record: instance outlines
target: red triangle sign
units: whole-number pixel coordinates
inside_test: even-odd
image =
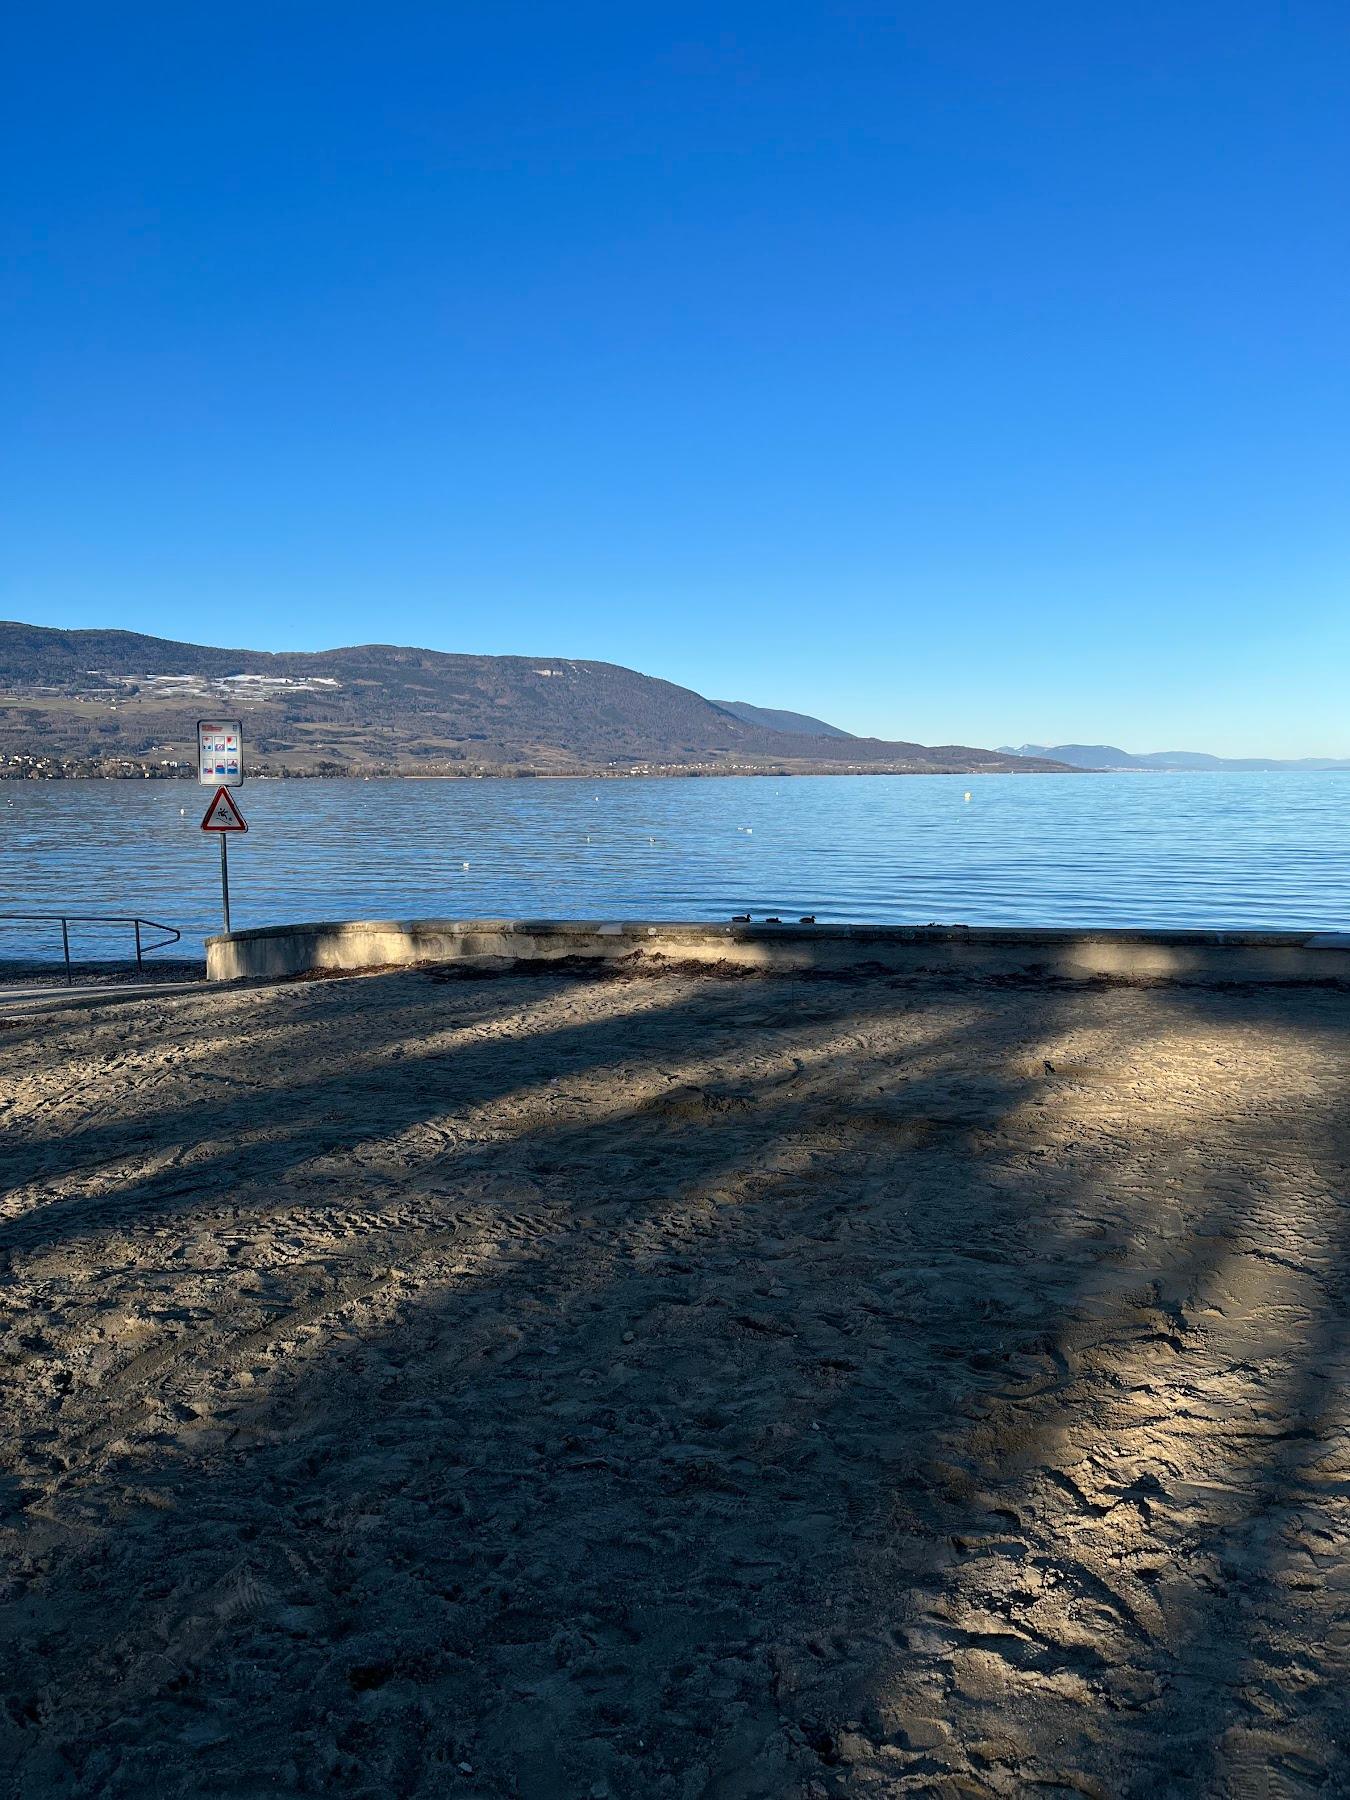
[[[230,832],[246,832],[248,827],[228,789],[222,785],[216,792],[200,825],[203,831]]]

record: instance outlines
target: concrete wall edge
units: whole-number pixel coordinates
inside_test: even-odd
[[[578,956],[612,958],[631,955],[722,962],[765,969],[845,968],[871,964],[913,973],[1001,974],[1019,971],[1078,978],[1096,975],[1247,981],[1350,979],[1350,933],[1073,929],[942,926],[511,919],[416,919],[308,922],[240,931],[207,939],[208,979],[274,978],[311,972],[443,962],[545,961]]]

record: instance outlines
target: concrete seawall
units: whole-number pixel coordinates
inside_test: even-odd
[[[285,977],[317,970],[347,970],[427,963],[522,961],[535,962],[571,957],[616,959],[635,955],[669,961],[723,963],[770,970],[845,969],[870,965],[905,974],[959,974],[978,977],[1024,974],[1074,979],[1107,976],[1237,982],[1350,980],[1350,933],[1007,929],[952,926],[910,926],[425,919],[421,920],[304,923],[237,932],[207,940],[208,979]]]

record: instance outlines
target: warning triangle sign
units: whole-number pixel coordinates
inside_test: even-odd
[[[216,792],[200,825],[203,831],[230,832],[246,832],[248,827],[228,789],[222,786]]]

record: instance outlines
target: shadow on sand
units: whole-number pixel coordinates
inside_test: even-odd
[[[7,1352],[5,1753],[15,1794],[769,1797],[914,1793],[1258,1794],[1343,1791],[1346,1763],[1346,1128],[1344,996],[1327,992],[668,975],[547,973],[482,981],[417,974],[155,999],[61,1024],[16,1021],[0,1045],[12,1077],[40,1050],[46,1075],[10,1105],[0,1240],[11,1296]]]

